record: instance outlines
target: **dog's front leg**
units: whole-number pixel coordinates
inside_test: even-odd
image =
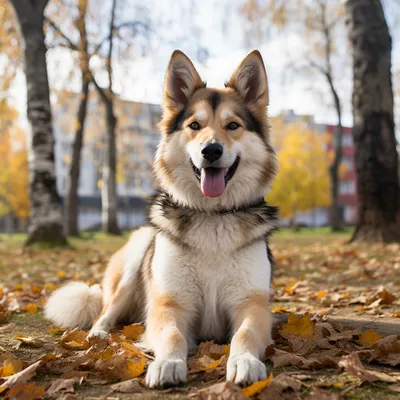
[[[234,333],[231,344],[230,354],[227,365],[227,379],[241,385],[247,385],[260,380],[266,379],[267,373],[265,364],[259,359],[263,357],[266,346],[272,343],[271,335],[272,321],[272,317],[268,307],[269,303],[269,294],[257,293],[248,296],[241,305],[234,310],[233,321]]]
[[[187,366],[186,362],[188,347],[186,338],[187,328],[187,323],[184,310],[176,301],[172,296],[163,295],[152,300],[148,312],[146,328],[146,341],[153,348],[155,355],[155,359],[149,366],[146,377],[146,384],[151,388],[161,387],[177,385],[187,380]]]

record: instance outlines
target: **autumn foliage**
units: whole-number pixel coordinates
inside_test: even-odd
[[[287,125],[278,119],[273,122],[272,135],[277,152],[279,164],[279,172],[266,199],[269,203],[279,205],[281,216],[288,218],[294,218],[297,212],[309,211],[316,207],[324,207],[330,204],[329,162],[326,150],[326,135],[322,132],[313,131],[305,122],[301,121]]]

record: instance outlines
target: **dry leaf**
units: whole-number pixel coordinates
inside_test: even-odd
[[[216,345],[214,341],[209,341],[205,342],[201,342],[198,347],[197,354],[199,358],[205,355],[212,358],[216,360],[221,358],[224,355],[229,356],[230,349],[230,345],[221,345],[217,344]]]
[[[43,341],[41,339],[30,337],[32,336],[27,336],[22,334],[18,334],[17,336],[16,334],[16,339],[20,341],[21,343],[22,344],[33,347],[40,347],[43,345]]]
[[[134,379],[127,380],[116,384],[111,385],[111,390],[108,394],[108,395],[112,393],[112,392],[131,393],[139,393],[143,391],[143,387],[140,384],[138,379],[134,377]]]
[[[32,378],[36,373],[37,368],[41,365],[42,361],[38,361],[23,370],[8,377],[5,381],[0,387],[0,393],[4,392],[7,388],[10,388],[17,384],[25,383],[26,382]]]
[[[48,332],[54,334],[63,334],[66,330],[67,329],[59,328],[48,328]]]
[[[283,323],[282,327],[280,332],[283,337],[287,337],[284,335],[291,335],[296,336],[307,339],[312,339],[315,335],[315,323],[311,321],[309,315],[307,314],[301,317],[291,313],[288,318],[288,323]]]
[[[272,372],[271,372],[268,378],[264,380],[256,382],[255,382],[251,385],[243,389],[242,390],[243,395],[247,397],[252,397],[260,393],[270,385],[272,380],[273,380],[273,376]]]
[[[270,384],[257,398],[264,400],[280,400],[283,392],[288,389],[292,389],[296,393],[301,390],[302,384],[300,380],[296,379],[288,374],[282,373],[274,378]]]
[[[146,356],[144,352],[141,349],[134,345],[130,344],[126,342],[123,342],[120,344],[123,349],[129,352],[129,356],[132,357],[142,356]]]
[[[365,346],[369,346],[374,344],[379,341],[382,337],[380,334],[374,332],[373,330],[369,329],[360,335],[359,340],[359,342]]]
[[[212,362],[207,365],[206,365],[200,370],[207,371],[212,370],[217,368],[221,363],[222,359],[220,359]]]
[[[87,332],[78,329],[75,329],[71,330],[67,330],[62,336],[60,340],[60,344],[67,348],[73,349],[75,350],[84,349],[88,349],[89,345],[89,344],[86,339],[87,333]]]
[[[109,347],[104,350],[104,351],[96,353],[92,353],[88,354],[88,357],[92,359],[103,360],[105,361],[111,359],[115,354],[114,350],[110,347]]]
[[[7,377],[15,374],[21,371],[22,371],[23,367],[22,361],[11,357],[4,361],[3,365],[1,369],[1,373],[0,377]]]
[[[33,303],[29,303],[25,308],[25,310],[29,313],[36,313],[38,309],[37,305]]]
[[[398,380],[394,377],[382,372],[373,370],[367,370],[362,364],[357,353],[354,352],[349,355],[342,358],[339,362],[339,366],[343,367],[348,374],[352,375],[357,377],[363,381],[373,382],[378,381],[382,381],[391,383],[395,383]]]
[[[381,304],[390,305],[398,298],[395,296],[385,288],[383,288],[374,296],[380,298],[381,300]]]
[[[79,380],[75,378],[72,378],[68,379],[57,379],[53,381],[52,382],[47,390],[47,395],[52,396],[55,394],[60,392],[65,393],[74,393],[74,386]]]
[[[131,340],[133,341],[137,341],[144,332],[144,328],[142,324],[134,324],[126,326],[125,326],[121,332],[126,338]]]
[[[5,399],[20,400],[33,400],[42,399],[45,394],[45,386],[37,386],[33,383],[20,383],[22,384],[17,384],[12,387],[9,391],[5,397]]]
[[[190,398],[196,400],[245,400],[246,398],[243,394],[240,388],[231,382],[223,382],[211,386],[205,389],[200,390],[197,392],[189,395]]]
[[[15,329],[16,325],[15,323],[10,323],[6,325],[0,327],[0,333],[4,333],[12,331]]]
[[[135,378],[143,374],[146,364],[145,358],[141,357],[139,361],[128,361],[127,366],[127,375],[131,378]]]

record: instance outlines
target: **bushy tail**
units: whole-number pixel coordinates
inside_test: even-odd
[[[57,290],[51,295],[46,304],[45,309],[45,316],[58,327],[65,328],[73,328],[88,329],[92,326],[93,322],[100,314],[102,307],[102,290],[99,285],[89,286],[83,282],[72,282]]]

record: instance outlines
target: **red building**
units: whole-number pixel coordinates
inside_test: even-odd
[[[339,193],[339,203],[342,207],[344,219],[346,223],[352,224],[357,221],[357,195],[356,182],[355,161],[354,157],[355,151],[352,134],[352,128],[346,127],[343,128],[342,149],[342,164],[344,167],[342,173],[340,174]],[[325,130],[328,134],[333,135],[333,140],[329,140],[328,151],[333,151],[333,147],[335,142],[336,136],[335,134],[336,130],[336,125],[325,125]]]

